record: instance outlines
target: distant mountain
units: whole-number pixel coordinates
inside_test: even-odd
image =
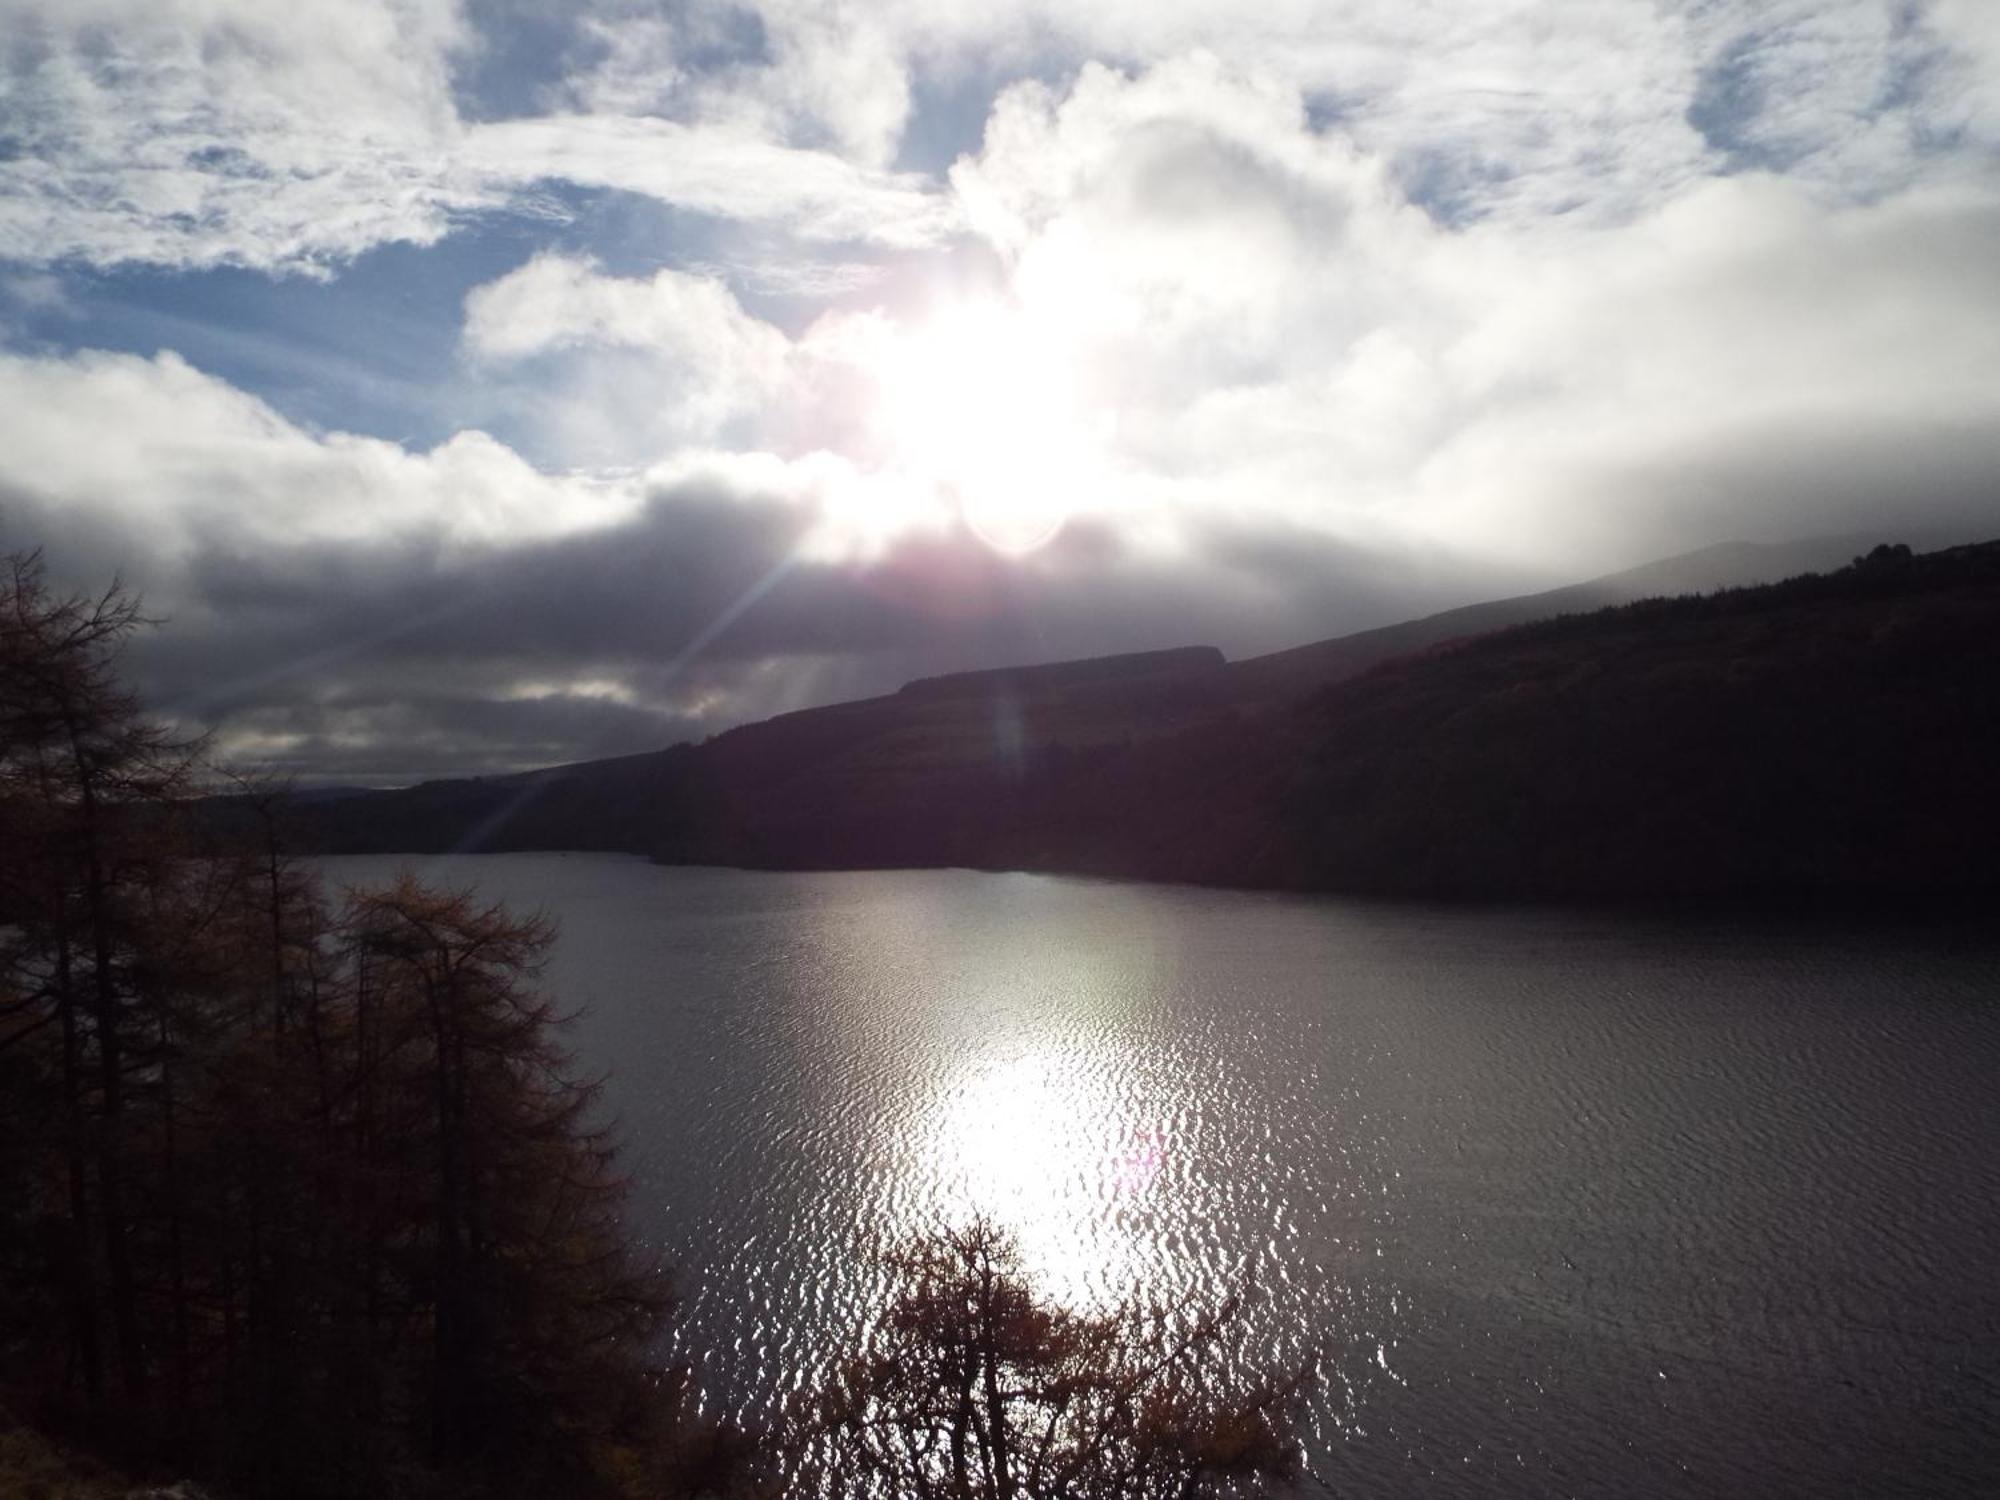
[[[304,839],[317,850],[618,849],[684,862],[803,868],[970,865],[1355,891],[1548,898],[1936,895],[1992,885],[1965,840],[2000,834],[1988,767],[2000,763],[2000,543],[1921,556],[1879,551],[1872,562],[1784,583],[1667,600],[1655,595],[1783,575],[1803,558],[1829,565],[1854,557],[1852,538],[1788,548],[1722,547],[1547,594],[1486,604],[1238,663],[1202,647],[922,679],[889,696],[788,714],[667,751],[502,778],[450,781],[297,808]]]

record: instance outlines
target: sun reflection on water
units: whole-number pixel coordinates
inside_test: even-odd
[[[1242,1300],[1219,1367],[1238,1372],[1315,1361],[1330,1337],[1341,1351],[1307,1422],[1321,1438],[1348,1427],[1364,1390],[1387,1379],[1374,1354],[1393,1329],[1350,1287],[1348,1271],[1367,1246],[1380,1183],[1369,1162],[1375,1132],[1343,1109],[1335,1129],[1311,1047],[1297,1043],[1305,1065],[1268,1051],[1260,999],[1208,978],[1209,948],[1192,942],[1159,897],[1024,874],[981,876],[981,902],[964,903],[938,879],[897,880],[895,901],[871,899],[880,876],[847,877],[796,961],[798,1005],[773,1015],[788,1052],[776,1076],[808,1106],[812,1125],[784,1138],[777,1168],[810,1184],[781,1205],[786,1259],[767,1270],[760,1245],[718,1282],[737,1300],[743,1281],[771,1284],[769,1303],[746,1320],[736,1301],[703,1309],[754,1341],[731,1365],[765,1371],[799,1358],[820,1371],[889,1305],[895,1278],[884,1252],[981,1214],[1009,1236],[1026,1277],[1046,1301],[1082,1312],[1155,1305],[1178,1319]]]
[[[1074,1305],[1104,1304],[1125,1296],[1140,1282],[1150,1258],[1142,1241],[1149,1203],[1168,1159],[1168,1131],[1137,1117],[1106,1080],[1115,1074],[1082,1049],[1035,1046],[1006,1057],[973,1059],[940,1087],[917,1137],[945,1214],[957,1219],[981,1213],[1014,1235],[1025,1271],[1051,1295]]]

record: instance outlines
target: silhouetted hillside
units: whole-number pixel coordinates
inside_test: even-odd
[[[995,694],[1040,695],[1082,685],[1101,691],[1135,683],[1205,676],[1225,669],[1223,653],[1213,647],[1186,647],[1064,662],[963,672],[912,680],[900,689],[897,697],[935,699],[991,696]]]
[[[1480,616],[1469,610],[1254,662],[1227,665],[1206,648],[926,680],[891,696],[781,716],[692,747],[510,778],[446,783],[300,809],[316,846],[330,849],[619,848],[674,861],[796,868],[969,865],[1379,893],[1542,898],[1921,899],[1992,889],[1985,848],[2000,832],[1991,766],[2000,762],[2000,543],[1919,556],[1884,548],[1862,564],[1784,583],[1565,614],[1383,660],[1376,651]],[[1323,685],[1300,695],[1284,691],[1301,677]]]
[[[1891,548],[1838,573],[1700,598],[1652,601],[1520,627],[1435,655],[1391,664],[1321,695],[1306,712],[1305,753],[1283,801],[1302,848],[1304,883],[1375,892],[1550,897],[1935,898],[1996,890],[1992,850],[2000,824],[2000,545],[1991,544],[1912,558]]]
[[[1015,786],[1033,769],[1071,751],[1166,736],[1229,714],[1236,694],[1219,650],[1188,648],[919,679],[895,694],[789,713],[727,731],[704,744],[511,776],[445,780],[294,811],[313,847],[329,852],[560,848],[641,852],[669,858],[737,863],[937,863],[900,824],[993,777]]]
[[[1839,568],[1872,543],[1856,537],[1820,537],[1783,544],[1726,543],[1547,592],[1470,605],[1421,618],[1236,662],[1229,669],[1240,691],[1249,697],[1294,696],[1359,673],[1377,663],[1450,641],[1470,638],[1528,622],[1654,598],[1687,595],[1775,582],[1805,573]]]

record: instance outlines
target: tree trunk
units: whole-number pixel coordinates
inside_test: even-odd
[[[435,1461],[446,1464],[457,1457],[461,1438],[459,1417],[464,1391],[462,1206],[455,1098],[453,1027],[446,981],[426,975],[435,1053],[434,1101],[437,1123],[438,1188],[436,1233],[437,1253],[434,1320],[433,1443]]]
[[[99,1332],[89,1198],[87,1133],[82,1096],[82,1047],[77,1020],[70,944],[66,930],[59,924],[56,940],[56,989],[62,1029],[65,1142],[70,1220],[69,1271],[71,1339],[82,1366],[86,1397],[94,1411],[103,1399],[103,1360]]]
[[[1007,1413],[999,1387],[1000,1348],[999,1311],[992,1267],[982,1266],[980,1299],[981,1361],[985,1404],[992,1451],[992,1490],[1002,1500],[1013,1500],[1016,1486],[1011,1467],[1011,1447]]]
[[[79,726],[72,719],[67,726],[81,798],[85,909],[92,949],[94,1022],[98,1051],[102,1120],[98,1136],[99,1195],[104,1229],[105,1261],[110,1283],[112,1321],[125,1395],[135,1402],[143,1396],[145,1382],[144,1357],[122,1192],[124,1088],[119,1003],[114,980],[107,877],[103,871],[94,773],[81,743]]]

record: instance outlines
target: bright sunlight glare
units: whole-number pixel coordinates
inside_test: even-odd
[[[988,302],[945,308],[884,351],[879,415],[898,465],[914,479],[949,497],[970,529],[996,550],[1019,556],[1049,542],[1088,498],[1102,464],[1071,363],[1054,332],[1022,312]]]
[[[932,1173],[944,1186],[957,1216],[985,1215],[1015,1238],[1027,1270],[1046,1290],[1075,1305],[1108,1304],[1129,1293],[1145,1273],[1144,1211],[1167,1158],[1165,1131],[1146,1124],[1105,1080],[1105,1069],[1083,1049],[1033,1049],[1016,1056],[972,1064],[940,1092],[923,1135]]]

